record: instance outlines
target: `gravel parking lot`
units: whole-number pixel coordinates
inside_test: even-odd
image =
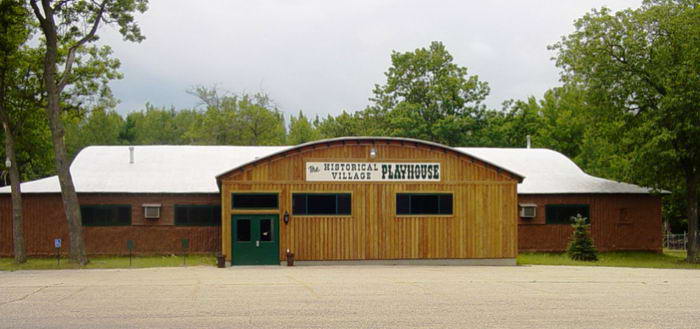
[[[523,266],[519,267],[399,266],[353,266],[285,267],[269,266],[219,269],[210,267],[0,272],[0,327],[69,328],[107,328],[284,327],[317,328],[340,327],[451,327],[594,328],[700,328],[700,270],[678,270],[587,267]]]

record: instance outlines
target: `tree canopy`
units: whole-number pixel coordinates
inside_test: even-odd
[[[391,67],[385,72],[386,84],[375,86],[370,106],[366,110],[367,114],[374,116],[379,127],[378,131],[384,135],[410,137],[434,141],[450,145],[470,145],[474,144],[470,134],[479,129],[485,107],[482,103],[490,91],[487,83],[479,80],[478,76],[468,74],[468,69],[454,63],[453,58],[441,42],[432,42],[428,48],[419,48],[412,52],[394,52],[391,56]]]
[[[556,64],[563,70],[562,77],[566,83],[581,86],[585,91],[585,99],[597,118],[597,135],[606,137],[613,142],[606,146],[621,157],[618,162],[627,179],[661,189],[681,183],[686,197],[690,236],[688,260],[695,260],[698,199],[697,191],[700,180],[700,82],[700,7],[696,1],[676,0],[646,0],[640,8],[612,12],[605,8],[594,10],[575,22],[576,30],[551,47],[558,52]]]

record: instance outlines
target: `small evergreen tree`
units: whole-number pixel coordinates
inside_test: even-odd
[[[597,261],[597,252],[594,246],[593,241],[589,234],[589,229],[590,225],[586,223],[587,219],[579,214],[575,217],[571,217],[573,221],[572,226],[574,230],[567,249],[567,253],[571,259],[575,260],[590,261]]]

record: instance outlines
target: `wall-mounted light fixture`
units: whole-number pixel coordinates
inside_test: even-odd
[[[285,211],[285,214],[283,216],[283,220],[285,224],[288,224],[290,219],[290,215],[289,215],[288,211]]]
[[[370,150],[370,154],[369,154],[372,159],[376,158],[377,152],[377,151],[373,146]]]

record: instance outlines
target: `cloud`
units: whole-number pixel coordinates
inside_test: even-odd
[[[497,1],[482,2],[462,1],[347,1],[208,1],[160,0],[151,2],[149,11],[137,19],[147,39],[139,44],[125,43],[113,28],[102,29],[102,41],[110,44],[121,61],[125,79],[111,83],[116,96],[122,100],[117,110],[122,113],[142,109],[145,102],[179,108],[195,106],[196,100],[184,92],[195,85],[215,85],[233,92],[268,92],[285,113],[296,113],[299,109],[311,115],[337,114],[342,110],[357,110],[366,107],[373,85],[384,81],[383,73],[390,66],[390,51],[410,51],[436,40],[443,41],[458,63],[490,84],[492,92],[487,101],[488,106],[499,108],[503,100],[534,95],[540,97],[545,90],[558,85],[558,71],[550,59],[554,54],[545,48],[573,30],[573,21],[594,7],[606,5],[615,10],[639,6],[640,1]]]

